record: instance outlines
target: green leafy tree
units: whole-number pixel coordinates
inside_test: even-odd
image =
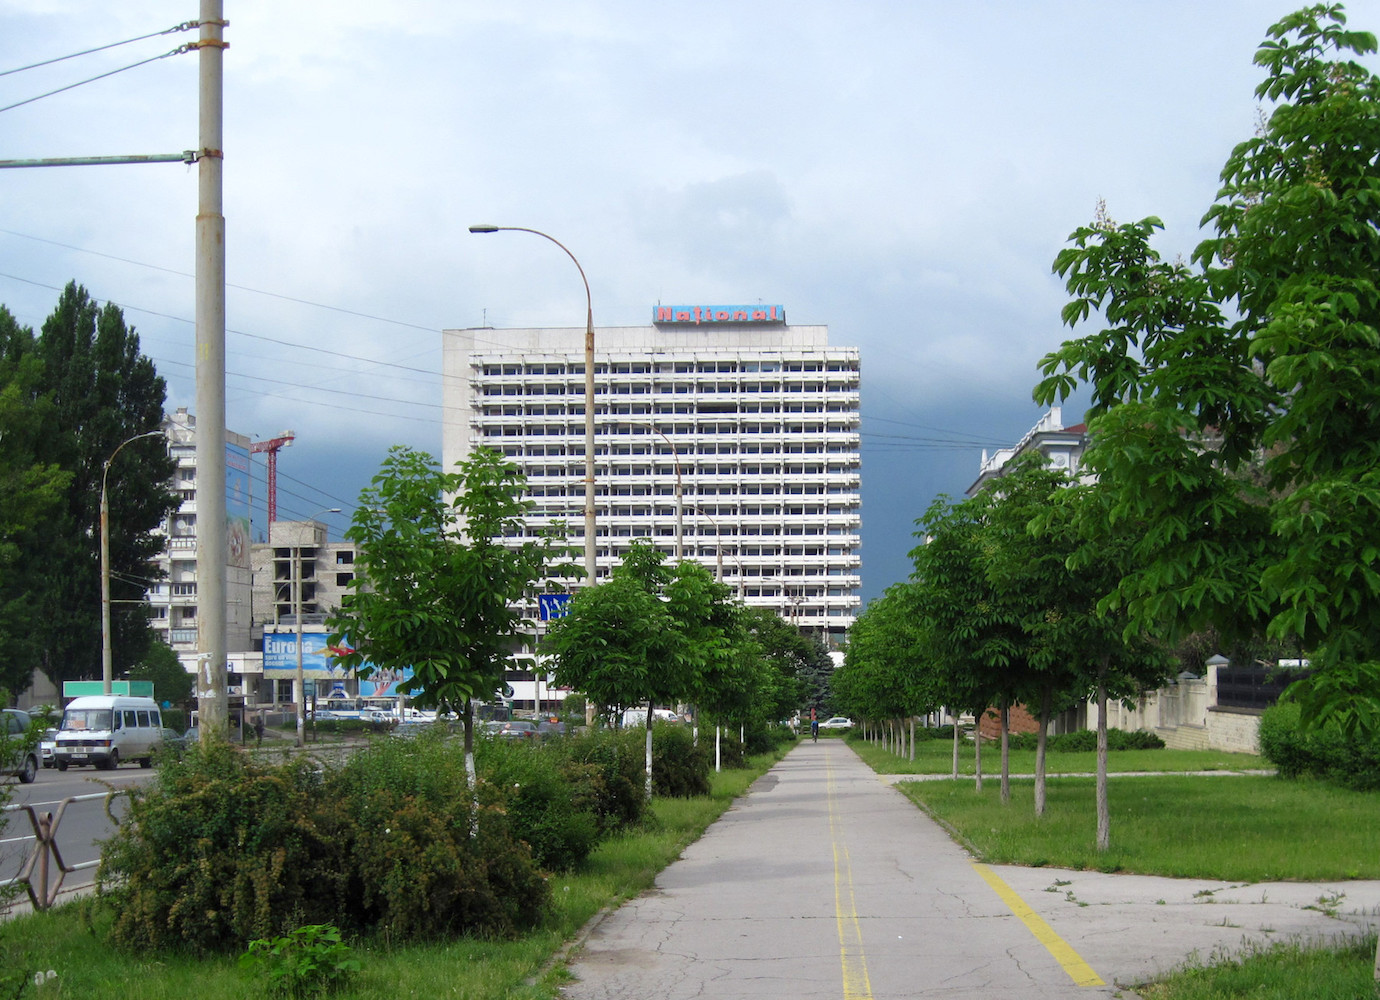
[[[139,338],[114,304],[99,306],[73,282],[64,289],[53,313],[45,320],[35,345],[42,368],[40,391],[44,399],[43,454],[69,476],[62,502],[48,517],[41,536],[25,547],[25,557],[44,570],[34,599],[41,612],[34,640],[39,646],[40,664],[52,681],[101,676],[99,505],[104,464],[125,440],[160,428],[166,387],[150,359],[140,353]],[[154,561],[164,544],[156,530],[181,501],[170,487],[175,464],[161,439],[149,438],[129,442],[111,467],[108,478],[113,664],[116,673],[124,673],[144,655],[153,638],[143,595],[156,572]]]
[[[20,327],[10,312],[0,305],[0,467],[0,688],[17,693],[25,690],[42,659],[41,627],[42,599],[48,566],[31,556],[40,548],[49,518],[62,504],[72,473],[48,460],[47,435],[51,419],[51,399],[43,391],[43,367],[31,329]]]
[[[443,472],[430,454],[395,445],[361,498],[346,536],[359,547],[357,561],[361,568],[338,612],[329,617],[330,643],[351,649],[339,662],[367,677],[374,669],[413,670],[412,678],[398,686],[421,707],[459,713],[464,720],[466,773],[474,789],[472,700],[491,697],[498,688],[524,622],[516,608],[522,597],[532,594],[556,567],[556,538],[550,536],[509,545],[503,539],[523,537],[528,504],[521,499],[526,483],[519,470],[491,449],[478,449],[453,472]]]
[[[175,651],[162,642],[153,642],[150,646],[143,659],[129,670],[129,677],[133,680],[153,682],[155,699],[162,704],[180,707],[192,700],[196,678],[184,668]]]
[[[566,616],[552,623],[545,645],[556,656],[555,683],[583,692],[597,703],[618,710],[643,704],[647,706],[645,793],[649,800],[652,792],[652,708],[657,705],[673,705],[698,693],[702,676],[712,668],[724,669],[734,656],[730,637],[724,634],[725,621],[716,619],[716,604],[726,599],[727,591],[698,563],[683,562],[673,569],[665,564],[665,555],[647,542],[634,543],[606,583],[575,593]]]
[[[1124,604],[1132,617],[1179,633],[1213,625],[1230,638],[1265,625],[1271,638],[1307,649],[1317,671],[1293,693],[1315,724],[1364,701],[1374,707],[1349,718],[1380,717],[1380,517],[1380,349],[1380,162],[1373,153],[1380,145],[1380,79],[1353,57],[1377,52],[1373,33],[1349,30],[1340,4],[1318,4],[1295,12],[1271,27],[1254,60],[1267,72],[1255,94],[1270,105],[1256,135],[1236,146],[1223,169],[1218,197],[1204,218],[1216,234],[1199,245],[1190,264],[1165,264],[1148,245],[1158,220],[1117,226],[1104,219],[1074,234],[1074,245],[1055,262],[1075,297],[1064,313],[1071,326],[1099,312],[1107,326],[1046,358],[1037,397],[1051,401],[1085,379],[1093,389],[1092,460],[1112,493],[1111,514],[1142,527],[1127,573],[1109,601]]]

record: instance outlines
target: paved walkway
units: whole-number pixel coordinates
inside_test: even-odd
[[[797,746],[657,879],[656,888],[604,918],[569,964],[577,980],[563,991],[570,1000],[772,1000],[941,998],[945,1000],[1135,997],[1126,988],[1186,962],[1249,943],[1355,934],[1380,922],[1380,882],[1237,884],[977,864],[895,788],[872,772],[842,740]]]

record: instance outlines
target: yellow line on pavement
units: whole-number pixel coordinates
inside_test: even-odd
[[[986,865],[974,862],[973,867],[1070,976],[1076,985],[1083,986],[1106,985],[1092,969],[1025,901]]]
[[[835,795],[835,785],[832,767],[829,762],[826,749],[827,794],[834,865],[834,882],[836,917],[841,956],[843,994],[844,1000],[873,1000],[863,945],[861,928],[856,909],[849,853],[842,839]]]

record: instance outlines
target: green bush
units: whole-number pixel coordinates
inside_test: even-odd
[[[129,813],[103,851],[98,876],[100,891],[115,916],[111,934],[116,943],[134,948],[179,946],[194,950],[243,947],[249,940],[279,935],[305,923],[332,922],[335,900],[321,887],[340,862],[339,846],[318,826],[319,780],[304,764],[264,767],[225,743],[211,741],[191,747],[183,757],[165,757],[155,784],[131,797]]]
[[[596,814],[599,775],[596,767],[566,759],[555,745],[531,741],[485,740],[476,747],[477,767],[496,803],[501,805],[513,836],[529,845],[534,861],[545,870],[562,871],[577,867],[587,858],[600,837],[600,821]]]
[[[797,740],[796,735],[785,725],[774,724],[752,726],[748,727],[746,733],[746,744],[742,751],[746,754],[755,755],[772,752],[783,745]],[[735,767],[744,766],[740,761]]]
[[[654,794],[669,797],[691,797],[710,794],[709,776],[712,765],[712,747],[694,746],[693,730],[689,726],[657,722],[652,728],[653,738],[653,760],[652,773]],[[645,732],[640,726],[623,731],[625,739],[631,739],[644,747],[644,769],[645,765]]]
[[[334,924],[353,934],[385,929],[401,940],[457,933],[505,935],[532,927],[539,919],[550,892],[526,845],[514,840],[501,809],[480,810],[477,837],[470,837],[475,817],[465,786],[462,754],[438,736],[381,741],[353,755],[342,768],[323,772],[307,760],[267,767],[234,747],[213,740],[191,747],[183,758],[165,760],[155,783],[132,797],[129,815],[105,849],[98,878],[101,894],[113,913],[112,941],[133,948],[242,949],[250,940],[280,937],[305,924]]]
[[[1164,741],[1155,733],[1139,731],[1125,731],[1109,727],[1108,732],[1108,751],[1159,749],[1166,747]],[[1047,741],[1047,750],[1053,752],[1094,752],[1097,746],[1097,733],[1093,730],[1081,730],[1075,732],[1050,736]],[[1010,734],[1009,743],[1011,749],[1029,751],[1037,750],[1039,734],[1033,733]]]
[[[592,728],[585,732],[549,742],[545,748],[559,754],[565,765],[578,767],[582,782],[582,794],[587,795],[601,836],[639,823],[644,813],[643,775],[644,757],[641,742],[635,748],[613,730]]]
[[[1317,777],[1345,787],[1360,790],[1380,790],[1380,737],[1368,741],[1349,739],[1332,726],[1304,731],[1300,725],[1300,709],[1297,704],[1281,703],[1266,710],[1262,717],[1259,730],[1259,741],[1262,755],[1276,767],[1282,778]]]

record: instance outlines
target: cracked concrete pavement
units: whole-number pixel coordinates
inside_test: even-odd
[[[1061,1000],[1065,998],[1135,997],[1130,987],[1185,963],[1260,942],[1357,935],[1380,922],[1380,882],[1242,884],[1006,866],[979,866],[932,821],[863,763],[841,740],[797,746],[657,879],[656,888],[604,917],[568,964],[576,980],[563,990],[570,1000],[841,998],[852,1000],[905,998]]]

